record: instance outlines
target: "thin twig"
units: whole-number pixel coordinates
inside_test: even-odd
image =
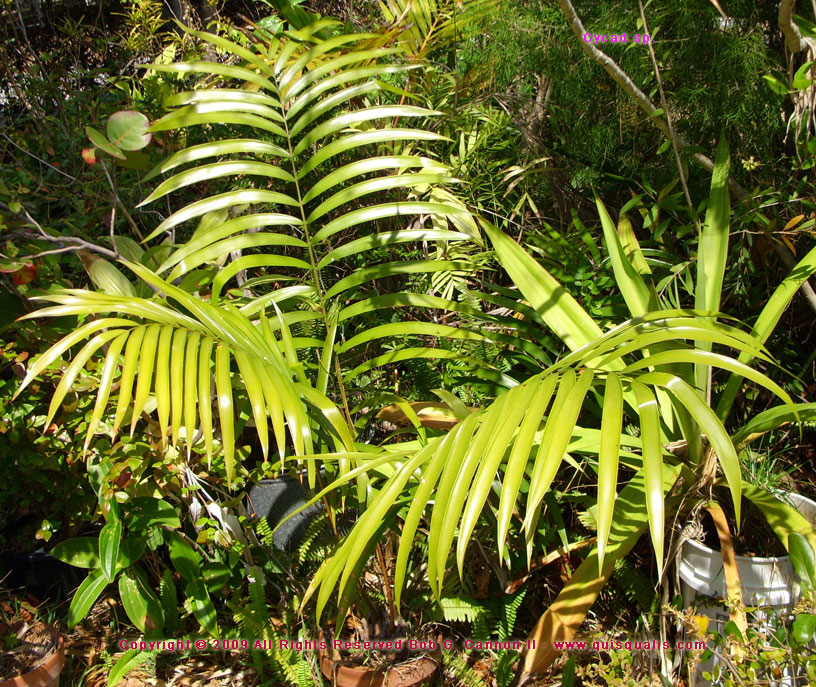
[[[113,179],[108,170],[104,160],[99,160],[100,163],[110,186],[114,200],[119,206],[123,214],[127,220],[135,234],[140,241],[145,240],[139,228],[128,211],[118,194]]]
[[[679,150],[676,133],[669,110],[655,52],[651,39],[648,43],[648,47],[659,91],[662,109],[665,116],[670,139],[682,186],[691,217],[697,229],[698,236],[701,232],[698,217],[691,198]],[[644,33],[650,35],[644,10],[642,0],[638,0],[639,7]]]
[[[47,233],[42,227],[28,212],[24,207],[17,213],[13,213],[9,207],[4,203],[0,202],[0,206],[13,214],[20,214],[24,216],[27,222],[37,230],[37,234],[36,238],[53,243],[66,243],[73,244],[77,250],[84,249],[93,252],[99,253],[113,259],[118,259],[118,255],[110,250],[77,237],[65,236],[53,236]]]
[[[42,164],[50,168],[73,181],[77,181],[77,178],[65,172],[23,148],[16,143],[6,134],[3,131],[0,135],[6,140],[23,153],[31,157]]]

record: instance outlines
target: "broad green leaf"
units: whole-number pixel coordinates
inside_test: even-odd
[[[202,578],[198,577],[187,582],[185,590],[193,610],[193,614],[200,625],[206,632],[212,636],[218,636],[219,632],[217,621],[217,613],[209,596],[205,582]]]
[[[816,633],[816,615],[808,613],[798,613],[795,618],[792,627],[792,633],[795,639],[799,644],[804,645],[810,644],[814,639],[814,633]]]
[[[148,584],[144,572],[136,565],[123,571],[118,580],[119,591],[123,606],[131,622],[142,632],[147,636],[153,635],[164,626],[164,615],[160,601]]]
[[[91,537],[78,537],[58,543],[50,552],[54,557],[63,562],[76,567],[85,568],[98,568],[100,564],[99,553],[99,543],[97,538]]]
[[[107,522],[100,532],[99,537],[99,552],[100,568],[108,581],[113,581],[115,568],[119,555],[119,551],[122,538],[122,521],[118,519]]]
[[[202,567],[202,576],[209,592],[213,594],[219,593],[222,588],[228,584],[231,576],[231,570],[223,564],[216,561],[205,563]]]
[[[142,149],[148,145],[152,137],[147,131],[150,126],[148,118],[142,113],[135,111],[121,111],[114,113],[107,121],[107,137],[117,147],[126,151],[134,151]]]
[[[132,497],[127,505],[126,518],[130,531],[142,532],[152,527],[166,527],[177,529],[181,527],[179,516],[175,507],[163,499],[158,499],[151,497]]]
[[[94,569],[85,579],[80,585],[74,595],[69,608],[67,622],[68,628],[71,629],[79,622],[84,619],[103,591],[110,582],[101,569]]]
[[[92,127],[88,126],[86,129],[86,134],[90,141],[97,147],[118,160],[124,160],[125,156],[121,150],[112,143],[100,132]]]
[[[788,550],[791,561],[802,589],[806,593],[816,589],[816,557],[813,549],[808,542],[806,538],[797,532],[792,532],[788,538]]]
[[[195,550],[186,538],[176,531],[169,538],[168,547],[172,564],[184,580],[191,582],[201,577],[201,557]]]

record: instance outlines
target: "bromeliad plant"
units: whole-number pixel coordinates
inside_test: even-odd
[[[428,581],[439,599],[453,548],[460,575],[477,521],[485,517],[495,521],[499,559],[507,559],[511,524],[519,517],[528,555],[532,554],[545,496],[565,460],[597,473],[597,544],[538,623],[533,635],[543,649],[527,653],[524,676],[545,668],[556,654],[551,649],[553,640],[568,639],[577,629],[618,561],[648,528],[660,571],[666,562],[665,523],[711,495],[714,484],[727,483],[738,522],[743,494],[763,510],[784,544],[790,532],[799,532],[816,542],[814,529],[799,513],[770,494],[742,482],[739,453],[750,441],[782,424],[816,415],[816,404],[795,404],[781,387],[751,364],[754,360],[771,363],[764,344],[799,285],[816,270],[816,249],[812,250],[774,292],[750,332],[719,312],[728,247],[729,214],[727,145],[720,144],[704,226],[699,237],[694,310],[664,309],[659,302],[654,288],[637,268],[637,245],[627,254],[607,210],[597,201],[606,247],[631,319],[605,333],[558,282],[517,243],[489,223],[484,225],[500,262],[524,299],[571,351],[567,356],[498,397],[487,409],[469,415],[444,436],[413,447],[413,453],[401,457],[339,549],[319,570],[310,588],[320,614],[338,587],[342,599],[384,522],[397,516],[402,523],[394,586],[399,599],[413,542],[426,522]],[[743,379],[766,388],[783,402],[729,433],[724,424]],[[716,369],[732,373],[719,398],[714,398],[712,374]],[[616,492],[622,466],[635,473],[620,492]],[[639,427],[637,438],[621,431],[625,422]],[[603,411],[597,419],[587,407],[597,404]]]

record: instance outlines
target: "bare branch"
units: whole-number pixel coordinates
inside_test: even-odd
[[[793,11],[795,0],[781,0],[778,12],[778,26],[785,38],[786,46],[791,53],[798,53],[802,48],[802,36],[799,28],[793,19]]]
[[[17,213],[13,213],[10,207],[4,203],[0,202],[0,206],[13,214],[18,214],[23,215],[27,222],[29,224],[36,229],[36,239],[59,244],[71,244],[77,250],[83,249],[104,255],[115,260],[118,259],[118,255],[114,252],[108,249],[89,242],[81,238],[68,236],[53,236],[47,233],[42,227],[28,212],[24,207]],[[54,252],[71,252],[70,251],[56,251]]]

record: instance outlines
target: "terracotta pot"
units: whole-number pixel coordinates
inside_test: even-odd
[[[354,667],[342,665],[339,660],[332,658],[326,650],[319,650],[321,671],[336,687],[412,687],[428,683],[435,674],[438,668],[438,663],[430,657],[420,656],[401,663],[385,668]]]
[[[22,675],[0,681],[0,687],[59,687],[59,677],[65,663],[64,637],[54,630],[54,635],[58,637],[58,643],[56,651],[48,655],[37,667]]]

